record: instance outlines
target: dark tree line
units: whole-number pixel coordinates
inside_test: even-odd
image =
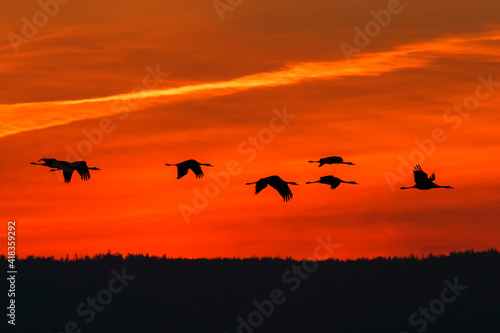
[[[57,260],[52,257],[30,257],[17,261],[16,302],[16,332],[229,332],[395,332],[500,332],[500,253],[494,249],[482,252],[454,252],[447,256],[363,259],[342,261],[301,262],[287,258],[207,259],[180,259],[139,255],[106,254]],[[0,257],[1,266],[6,272],[7,262],[5,257]],[[453,292],[445,281],[460,286]]]

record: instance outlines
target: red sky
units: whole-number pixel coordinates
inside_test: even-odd
[[[1,165],[0,219],[17,221],[17,251],[19,255],[91,255],[101,252],[142,253],[180,257],[312,256],[319,236],[340,244],[331,257],[344,258],[440,253],[456,250],[499,248],[500,178],[498,172],[500,141],[500,40],[499,3],[488,1],[402,1],[386,26],[379,28],[348,62],[340,45],[355,45],[356,27],[363,29],[374,20],[371,11],[387,10],[389,1],[290,1],[244,2],[219,16],[211,2],[164,1],[124,2],[71,1],[62,5],[25,42],[13,47],[9,39],[23,35],[26,20],[43,19],[38,1],[7,1],[0,17],[0,30],[4,35],[0,48],[0,146],[3,158]],[[70,185],[63,183],[59,174],[28,164],[43,157],[84,161],[103,170],[92,172],[88,183],[74,177]],[[274,174],[301,185],[292,187],[294,198],[287,204],[270,188],[255,196],[253,187],[243,185]],[[436,172],[436,184],[453,186],[455,190],[401,191],[398,187],[414,185],[410,169],[417,161],[427,173]],[[177,181],[175,168],[163,166],[191,158],[214,165],[201,180],[191,173]],[[327,174],[360,184],[343,184],[333,191],[321,184],[304,185]],[[357,165],[326,165],[320,168],[306,161],[337,154]],[[226,186],[219,186],[213,177],[226,172],[228,163],[237,165]],[[198,192],[217,191],[204,207],[196,205]],[[180,207],[196,208],[197,214],[183,216]],[[275,113],[289,113],[284,122]],[[0,232],[1,242],[5,243],[6,229]],[[160,72],[156,82],[150,74]]]

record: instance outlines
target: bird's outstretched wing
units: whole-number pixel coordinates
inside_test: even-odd
[[[421,184],[429,181],[428,175],[422,170],[420,165],[416,165],[413,172],[414,174],[414,179],[416,184]]]
[[[337,164],[338,164],[343,162],[343,158],[337,156],[334,156],[330,157],[332,163]]]
[[[189,168],[187,166],[180,164],[178,165],[177,166],[177,179],[179,179],[186,175],[188,172]]]
[[[338,164],[343,162],[343,159],[341,157],[337,156],[332,156],[324,158],[323,158],[319,161],[323,160],[323,164],[327,163],[332,164]]]
[[[256,182],[255,194],[257,194],[267,187],[268,184],[267,181],[263,180],[260,180]]]
[[[81,177],[82,180],[86,181],[90,179],[90,175],[88,167],[85,161],[78,161],[73,163],[74,164],[73,168],[74,167]]]
[[[195,173],[197,179],[198,178],[203,178],[204,174],[199,164],[195,164],[193,163],[190,167],[193,172]],[[186,172],[187,174],[187,171]]]
[[[63,161],[55,160],[55,162],[51,163],[51,167],[54,169],[50,171],[61,170],[63,171],[64,181],[66,183],[70,183],[71,181],[72,175],[74,170],[73,169],[70,165],[70,163],[66,161]]]
[[[339,186],[340,182],[336,182],[336,183],[329,184],[331,185],[331,189],[333,190],[337,188]]]
[[[330,185],[332,190],[337,188],[340,184],[340,180],[335,177],[331,176],[322,176],[324,177],[320,177],[320,180],[324,181],[325,183]]]
[[[273,188],[279,192],[279,193],[283,198],[285,202],[290,200],[291,198],[292,200],[293,195],[287,183],[281,183],[279,184],[274,184],[276,185],[270,184]]]
[[[70,183],[71,181],[72,176],[73,172],[73,169],[67,167],[63,167],[62,170],[63,170],[64,182],[66,183]]]

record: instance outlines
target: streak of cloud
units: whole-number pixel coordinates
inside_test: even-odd
[[[202,98],[227,95],[250,89],[296,84],[304,80],[329,79],[351,76],[374,76],[400,69],[411,68],[421,68],[430,62],[448,54],[499,56],[500,52],[500,46],[494,47],[482,48],[480,43],[500,40],[500,31],[493,32],[456,37],[445,38],[399,46],[390,51],[362,54],[356,57],[350,63],[346,61],[290,63],[283,69],[244,76],[230,80],[181,86],[181,87],[137,91],[109,96],[75,100],[69,100],[8,104],[0,105],[2,112],[0,116],[0,137],[37,129],[41,129],[81,120],[104,117],[124,112],[122,108],[116,107],[117,103],[131,101],[146,101],[135,106],[132,111],[138,111],[154,102],[164,104],[194,98]]]

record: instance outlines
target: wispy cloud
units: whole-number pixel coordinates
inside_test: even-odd
[[[343,59],[330,62],[317,62],[289,63],[285,68],[274,71],[253,74],[226,81],[221,81],[189,85],[172,88],[158,89],[118,94],[110,96],[75,100],[68,100],[7,104],[0,105],[2,111],[0,115],[0,137],[32,130],[67,124],[71,122],[114,115],[124,111],[120,108],[113,107],[113,102],[140,100],[144,101],[133,111],[138,111],[154,103],[170,103],[185,99],[209,97],[226,95],[250,89],[295,84],[305,80],[324,79],[331,79],[352,76],[374,76],[404,68],[421,68],[433,60],[450,54],[467,55],[498,56],[500,52],[500,45],[496,47],[481,47],[481,43],[486,42],[498,41],[500,37],[500,31],[449,38],[443,38],[400,46],[388,51],[362,54],[356,57],[349,63]]]

